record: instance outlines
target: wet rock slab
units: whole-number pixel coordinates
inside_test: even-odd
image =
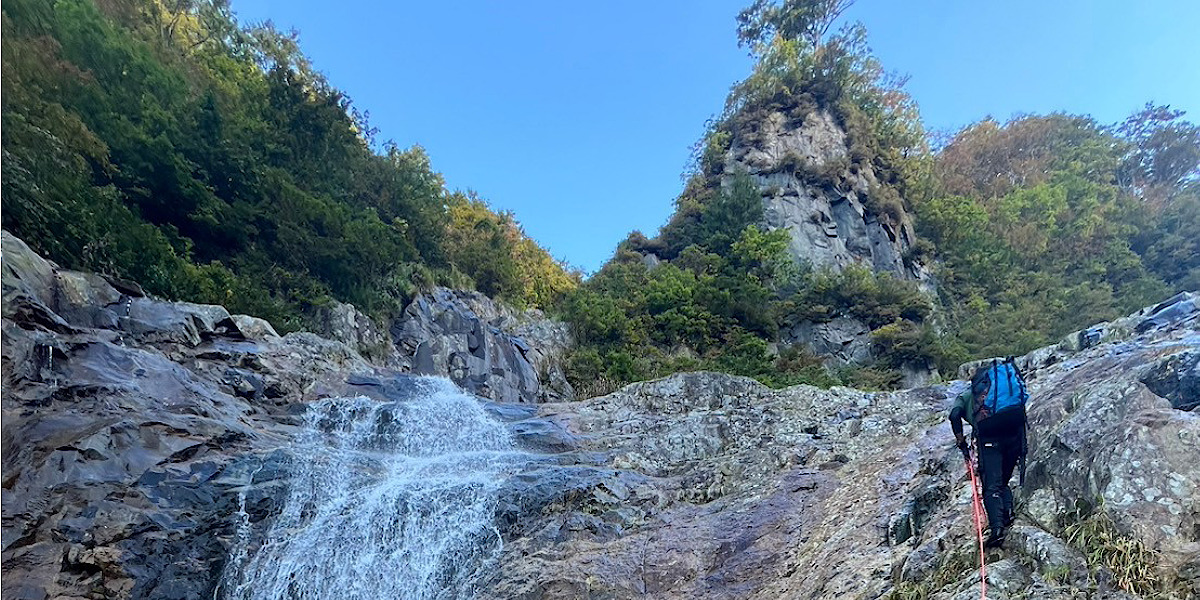
[[[539,415],[564,427],[575,437],[576,449],[558,455],[567,463],[584,454],[593,460],[584,476],[530,477],[528,485],[545,491],[536,511],[511,511],[510,538],[485,596],[497,598],[795,598],[882,597],[898,589],[948,580],[923,592],[934,598],[979,598],[980,584],[969,563],[977,559],[968,485],[946,421],[947,410],[965,382],[886,394],[801,387],[772,391],[748,379],[696,372],[633,385],[613,394],[580,402],[540,405]],[[989,551],[989,598],[1129,598],[1114,577],[1099,570],[1065,540],[1062,519],[1082,500],[1099,504],[1120,534],[1153,550],[1164,582],[1183,594],[1199,592],[1200,519],[1200,419],[1184,405],[1200,345],[1200,310],[1163,317],[1159,307],[1096,328],[1113,333],[1084,347],[1049,347],[1018,359],[1031,382],[1029,479],[1017,498],[1023,510],[1004,550]],[[947,579],[943,570],[964,559],[967,566]],[[1156,326],[1134,329],[1157,314]]]

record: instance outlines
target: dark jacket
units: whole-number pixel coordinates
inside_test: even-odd
[[[956,398],[949,415],[952,429],[957,439],[963,436],[963,428],[962,421],[969,423],[972,427],[973,436],[978,439],[985,436],[980,436],[976,422],[976,406],[975,397],[969,388]],[[1017,439],[1023,437],[1024,427],[994,436],[988,437],[986,441],[991,441]]]
[[[961,439],[963,436],[963,428],[962,421],[965,420],[971,424],[973,431],[975,427],[975,399],[969,388],[957,397],[952,407],[949,415],[952,428],[955,437]]]

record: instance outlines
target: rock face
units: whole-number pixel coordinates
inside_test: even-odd
[[[867,207],[872,194],[879,194],[880,183],[871,166],[851,166],[848,136],[829,111],[816,109],[800,117],[781,110],[765,111],[762,118],[736,131],[725,159],[724,172],[729,175],[746,172],[763,193],[766,223],[771,228],[787,230],[791,236],[790,250],[794,257],[818,267],[828,267],[838,270],[856,264],[909,279],[921,279],[927,276],[920,265],[905,265],[904,255],[915,239],[910,218],[901,209],[897,215],[886,217],[873,213]],[[834,172],[837,178],[813,176],[823,172]]]
[[[360,311],[353,305],[334,301],[330,304],[316,309],[314,332],[326,338],[344,343],[364,357],[378,363],[385,363],[394,356],[394,349],[387,331],[373,319]]]
[[[574,343],[567,324],[549,319],[537,310],[520,311],[494,301],[479,292],[436,288],[430,292],[418,295],[399,318],[385,328],[350,304],[336,302],[316,310],[316,333],[345,344],[373,363],[409,373],[447,377],[463,388],[479,396],[506,402],[542,402],[574,399],[574,392],[566,378],[561,362]]]
[[[725,157],[723,185],[728,185],[736,173],[748,174],[762,193],[766,226],[785,230],[790,234],[790,254],[800,262],[839,271],[851,265],[865,266],[876,272],[918,281],[925,287],[932,281],[924,265],[904,259],[916,239],[911,219],[898,204],[889,215],[877,214],[879,199],[887,193],[870,164],[852,163],[849,138],[830,111],[818,109],[802,114],[795,109],[762,111],[759,116],[733,131],[731,146]],[[851,317],[841,317],[829,323],[800,322],[780,331],[780,342],[785,346],[803,346],[826,358],[829,365],[866,364],[872,360],[870,330],[865,324]],[[935,374],[923,365],[908,365],[906,380],[915,384],[929,379]]]
[[[532,458],[503,484],[494,515],[505,546],[477,586],[481,598],[782,598],[979,597],[969,492],[944,414],[964,382],[892,393],[806,387],[772,390],[745,378],[697,372],[632,385],[611,395],[577,402],[480,401]],[[275,519],[292,480],[287,449],[309,404],[330,396],[361,396],[382,402],[406,402],[415,386],[412,376],[369,363],[350,345],[301,332],[279,337],[265,322],[212,306],[165,302],[144,296],[134,285],[56,268],[6,233],[3,238],[3,594],[5,598],[222,598],[221,577],[237,540],[259,536]],[[1121,540],[1135,540],[1154,553],[1148,568],[1183,599],[1200,593],[1200,416],[1194,413],[1200,318],[1190,295],[1110,324],[1086,347],[1051,347],[1021,358],[1031,384],[1029,477],[1017,498],[1022,510],[1006,549],[989,552],[989,598],[1130,598],[1118,589],[1121,578],[1070,544],[1064,528],[1083,504],[1105,517]],[[463,295],[433,299],[455,308],[449,312],[418,306],[415,312],[437,336],[462,336],[469,352],[474,324],[455,320],[468,310],[481,322],[549,349],[562,338],[553,327]]]
[[[387,363],[407,372],[448,377],[461,387],[480,396],[503,402],[534,402],[571,399],[575,396],[559,362],[573,342],[566,324],[548,320],[536,311],[519,312],[499,304],[479,293],[439,288],[430,293],[418,296],[406,309],[403,317],[391,325],[391,333],[397,352]]]
[[[342,341],[331,341],[306,332],[280,336],[265,320],[230,313],[220,306],[167,302],[147,297],[133,284],[63,269],[37,256],[23,242],[3,232],[3,594],[5,598],[213,598],[240,522],[239,507],[244,506],[252,527],[275,515],[277,499],[288,481],[286,448],[307,405],[326,396],[363,396],[390,402],[405,400],[413,387],[404,371],[438,373],[444,362],[413,369],[372,321],[348,305],[334,305],[326,316],[327,331]],[[539,386],[538,371],[562,377],[556,359],[570,344],[564,328],[532,311],[518,313],[475,295],[438,290],[431,300],[418,299],[401,325],[420,322],[429,336],[416,345],[453,349],[460,331],[441,325],[468,323],[469,330],[483,331],[491,362],[469,366],[492,377],[480,381],[513,402],[570,396],[570,387]],[[547,439],[544,425],[523,423],[529,413],[490,403],[489,408],[510,421],[516,438],[538,448]],[[435,319],[428,310],[431,303],[443,302]],[[373,365],[359,351],[395,368]],[[504,394],[511,389],[524,389],[529,395]]]
[[[781,345],[805,347],[814,354],[822,357],[825,365],[832,367],[869,364],[875,359],[871,329],[861,320],[848,316],[838,316],[827,322],[817,322],[802,320],[780,328],[779,336]],[[908,361],[899,366],[901,377],[900,387],[905,389],[920,387],[940,376],[937,369],[926,361]]]
[[[809,321],[802,321],[780,332],[781,341],[786,345],[804,345],[817,355],[827,357],[827,362],[838,365],[863,364],[872,359],[871,329],[861,321],[852,317],[838,317],[826,323],[816,323]]]
[[[773,391],[747,379],[703,372],[636,384],[610,395],[581,402],[541,405],[538,413],[568,430],[575,446],[563,452],[542,479],[553,482],[565,463],[578,470],[576,484],[515,521],[489,593],[494,598],[879,598],[895,592],[897,597],[979,598],[980,592],[969,489],[945,416],[964,382],[889,394],[801,387]],[[1016,492],[1022,510],[1006,549],[989,551],[989,598],[1128,598],[1109,568],[1089,562],[1067,539],[1065,529],[1084,504],[1111,522],[1120,537],[1150,549],[1148,573],[1181,598],[1200,595],[1200,417],[1169,395],[1190,389],[1200,343],[1200,311],[1179,309],[1169,322],[1153,307],[1110,328],[1134,332],[1121,341],[1104,340],[1084,350],[1050,347],[1023,358],[1033,395],[1029,409],[1031,451],[1026,486]]]
[[[271,479],[266,452],[290,436],[292,415],[303,400],[318,394],[323,382],[342,382],[346,373],[369,371],[370,366],[346,346],[305,333],[279,337],[264,320],[229,313],[219,306],[164,302],[119,289],[98,276],[58,269],[5,232],[3,236],[3,594],[5,598],[210,598],[232,537],[238,490],[249,484],[249,471],[257,469],[261,480]],[[269,501],[261,492],[254,501]]]

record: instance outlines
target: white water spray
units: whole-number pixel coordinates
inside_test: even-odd
[[[421,379],[421,393],[410,402],[382,403],[364,398],[324,400],[309,407],[302,434],[296,438],[289,493],[258,550],[227,568],[225,589],[229,600],[403,600],[466,598],[473,596],[472,582],[477,568],[498,555],[502,541],[492,522],[497,495],[506,478],[524,465],[525,455],[517,451],[506,428],[483,410],[479,403],[446,380]]]

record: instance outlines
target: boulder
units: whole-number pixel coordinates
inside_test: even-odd
[[[1200,405],[1200,352],[1186,352],[1170,356],[1157,362],[1141,381],[1156,395],[1167,399],[1173,408],[1185,411],[1192,411]]]
[[[1189,292],[1183,292],[1149,309],[1146,318],[1135,326],[1135,332],[1141,333],[1188,319],[1194,316],[1198,312],[1197,299],[1197,294]]]
[[[36,254],[22,241],[5,230],[0,235],[0,245],[4,258],[2,267],[4,294],[4,318],[10,318],[14,300],[23,297],[50,307],[54,306],[57,282],[55,276],[57,266]]]
[[[264,341],[279,337],[279,335],[271,324],[266,320],[246,315],[232,315],[231,318],[240,334],[248,340]]]
[[[326,338],[344,343],[364,357],[380,364],[388,364],[394,360],[394,348],[385,328],[350,304],[334,301],[329,304],[315,309],[315,316],[314,332]]]
[[[55,273],[56,279],[55,285],[57,293],[53,306],[57,313],[68,321],[85,327],[114,329],[118,327],[118,315],[122,312],[128,313],[127,306],[112,310],[114,306],[132,300],[119,292],[103,278],[97,275],[71,271],[60,270]]]
[[[395,363],[401,370],[418,374],[448,377],[461,387],[479,396],[502,402],[538,402],[574,397],[558,362],[571,343],[565,325],[548,321],[538,313],[518,314],[478,293],[438,288],[429,293],[418,296],[391,326],[392,339],[397,353]]]

